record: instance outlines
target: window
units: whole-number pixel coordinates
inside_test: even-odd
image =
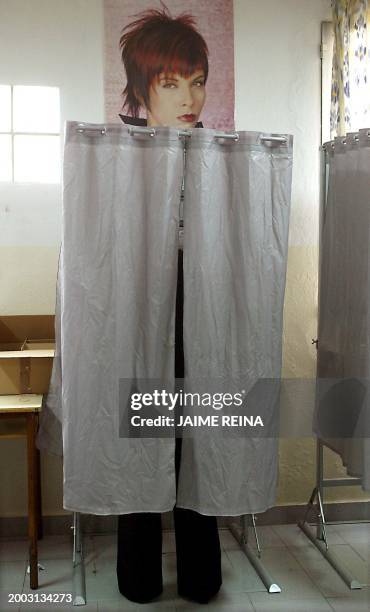
[[[60,183],[60,114],[59,89],[55,87],[0,85],[0,181],[20,183],[26,182],[37,183]]]
[[[333,26],[333,22],[322,22],[321,37],[321,142],[322,144],[331,140],[330,135],[330,118],[331,96],[331,86],[334,37]]]
[[[369,129],[370,108],[370,9],[365,2],[343,2],[338,4],[339,13],[335,16],[335,22],[322,22],[322,42],[321,47],[322,69],[322,142],[328,141],[337,135],[344,137],[346,133],[356,132],[361,129]],[[334,74],[332,79],[332,70],[334,66]]]

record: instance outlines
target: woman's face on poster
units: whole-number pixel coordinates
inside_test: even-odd
[[[177,73],[171,74],[167,74],[163,73],[159,74],[152,84],[149,91],[149,103],[150,109],[147,109],[147,123],[151,126],[166,126],[182,128],[190,128],[195,127],[204,105],[206,97],[205,88],[205,75],[203,70],[199,69],[188,77],[184,77]]]

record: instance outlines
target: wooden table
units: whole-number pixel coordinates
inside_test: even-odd
[[[38,419],[42,404],[43,395],[26,394],[22,395],[0,395],[0,438],[11,439],[27,436],[28,489],[28,524],[29,546],[30,580],[30,589],[38,589],[38,565],[37,540],[42,537],[41,487],[40,476],[40,453],[36,446],[36,437],[38,426]]]

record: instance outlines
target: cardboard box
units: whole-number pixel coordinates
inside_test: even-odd
[[[17,315],[13,316],[0,316],[0,395],[25,394],[29,393],[38,394],[47,393],[50,379],[55,346],[54,315]]]

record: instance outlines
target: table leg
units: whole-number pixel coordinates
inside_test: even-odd
[[[38,566],[37,543],[38,528],[37,513],[37,465],[36,446],[37,416],[36,412],[27,414],[27,444],[28,466],[28,522],[29,544],[30,581],[30,589],[38,589]]]
[[[41,469],[40,456],[40,452],[38,448],[36,448],[36,474],[35,472],[36,480],[36,503],[37,525],[38,539],[41,539],[43,536],[42,511],[41,485]],[[38,424],[38,418],[37,420],[37,426]]]

